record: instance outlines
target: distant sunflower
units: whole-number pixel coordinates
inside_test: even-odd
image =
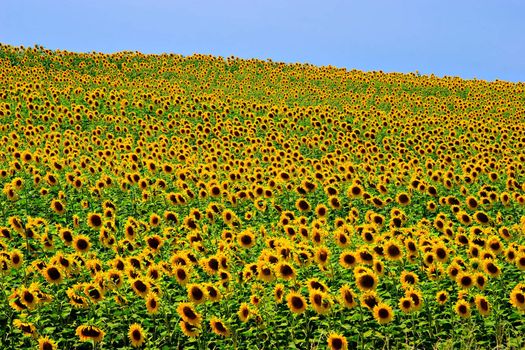
[[[295,278],[296,277],[296,273],[294,268],[293,267],[293,266],[286,262],[279,262],[275,267],[275,272],[278,277],[285,280],[291,280]]]
[[[187,294],[190,301],[197,305],[198,304],[204,303],[207,299],[207,292],[204,288],[197,284],[190,284],[188,285],[187,286]]]
[[[406,271],[402,271],[400,278],[400,281],[403,287],[407,287],[416,285],[419,281],[419,277],[413,272]]]
[[[189,281],[190,275],[188,266],[177,264],[173,269],[172,273],[176,280],[180,285],[184,285],[188,283]]]
[[[88,216],[87,221],[88,225],[92,228],[97,229],[101,228],[103,223],[101,214],[95,213],[90,213]]]
[[[392,321],[394,317],[394,313],[392,309],[389,305],[386,304],[381,302],[373,308],[373,314],[378,323],[382,324],[386,324]]]
[[[84,342],[88,341],[92,341],[96,343],[101,342],[105,335],[105,332],[98,328],[99,327],[82,325],[76,328],[76,333],[79,337],[81,342],[82,341]]]
[[[140,324],[135,323],[131,325],[130,326],[128,332],[128,337],[130,341],[132,346],[136,348],[142,346],[145,342],[146,339],[145,332]]]
[[[355,307],[357,304],[356,300],[356,296],[348,284],[344,284],[340,289],[340,297],[341,301],[344,306],[345,307],[350,309],[351,308]]]
[[[470,317],[470,312],[471,312],[470,308],[470,304],[466,301],[462,299],[459,299],[456,303],[454,307],[454,311],[461,317],[463,318],[467,318]]]
[[[241,304],[237,313],[238,316],[242,323],[243,322],[247,322],[250,316],[250,311],[248,303],[245,302]]]
[[[62,282],[64,275],[60,268],[50,265],[49,264],[42,272],[45,279],[50,283],[55,284],[59,284]]]
[[[356,276],[356,283],[358,288],[362,291],[366,291],[375,289],[378,283],[378,279],[376,275],[371,271],[365,271],[367,272],[358,273]]]
[[[436,294],[436,300],[438,304],[443,305],[447,302],[448,298],[448,292],[443,290],[442,291],[438,291]]]
[[[326,293],[316,290],[311,290],[309,294],[309,298],[311,307],[319,314],[324,314],[328,312],[330,310],[331,306],[331,301],[329,297]]]
[[[475,304],[478,311],[482,316],[487,316],[491,313],[491,308],[490,304],[488,300],[485,296],[480,295],[476,295],[475,300]]]
[[[358,262],[358,258],[355,253],[347,250],[341,253],[339,258],[339,262],[341,266],[347,269],[351,269],[355,267],[355,266]]]
[[[147,312],[150,314],[154,314],[158,313],[160,305],[159,299],[157,295],[157,294],[150,292],[146,297],[146,304]]]
[[[274,288],[273,293],[274,298],[277,303],[281,303],[283,299],[284,293],[284,285],[282,284],[276,284]]]
[[[223,337],[227,337],[231,334],[229,330],[223,321],[217,317],[212,317],[210,320],[210,326],[213,332],[218,335]]]
[[[53,200],[51,203],[51,209],[56,213],[60,215],[64,214],[65,212],[65,205],[59,200]]]
[[[240,246],[247,249],[252,248],[255,244],[256,242],[254,233],[250,230],[246,230],[237,235],[237,241]]]
[[[347,350],[348,348],[348,343],[346,338],[342,335],[335,333],[331,332],[333,333],[330,333],[327,340],[329,350]]]
[[[289,309],[294,313],[298,314],[302,313],[306,310],[307,304],[306,300],[302,295],[297,292],[293,291],[291,291],[287,296],[286,298]]]
[[[413,311],[417,311],[421,309],[423,304],[423,294],[418,290],[412,288],[405,290],[405,296],[409,297],[412,299],[413,307]]]
[[[299,198],[295,203],[295,207],[301,212],[305,212],[309,211],[311,207],[309,203],[306,199],[302,198]]]
[[[198,313],[197,312],[194,307],[191,303],[187,303],[183,302],[185,303],[179,303],[178,307],[177,308],[177,312],[182,319],[186,322],[193,325],[198,325],[200,324],[202,320],[202,316]]]
[[[413,303],[411,298],[406,296],[399,299],[399,306],[400,310],[404,313],[408,313],[412,311],[413,309]]]
[[[88,237],[84,235],[78,235],[74,237],[72,244],[74,248],[77,252],[85,253],[85,252],[89,251],[89,250],[91,246],[90,242],[89,237]]]
[[[402,260],[403,256],[401,245],[393,241],[389,241],[384,245],[383,249],[385,256],[386,259],[395,261],[400,260]]]
[[[56,350],[59,348],[58,347],[57,343],[53,340],[46,336],[47,337],[40,337],[38,340],[38,342],[39,350]]]
[[[13,322],[14,327],[22,331],[23,335],[27,337],[36,337],[38,336],[38,332],[36,328],[33,323],[27,323],[23,322],[19,319],[15,319]]]
[[[200,323],[198,324],[193,324],[182,320],[178,323],[183,333],[188,337],[194,338],[198,336],[201,332]]]

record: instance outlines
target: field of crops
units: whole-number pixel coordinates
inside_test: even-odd
[[[522,347],[525,343],[525,84],[354,70],[212,56],[146,55],[136,52],[83,54],[1,45],[0,52],[0,349],[178,349],[290,349],[467,348]]]

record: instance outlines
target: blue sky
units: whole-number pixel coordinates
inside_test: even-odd
[[[243,0],[239,1],[161,0],[0,0],[0,42],[5,44],[31,46],[38,44],[53,49],[88,52],[92,51],[109,52],[128,50],[150,53],[172,52],[187,55],[196,53],[266,59],[289,62],[306,62],[318,65],[330,65],[368,71],[381,70],[388,72],[415,72],[491,80],[525,81],[525,1],[517,0],[486,1],[482,0],[400,1],[347,1]]]

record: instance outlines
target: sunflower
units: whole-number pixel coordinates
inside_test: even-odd
[[[274,298],[277,303],[281,303],[283,299],[284,293],[284,285],[279,283],[280,284],[276,284],[273,290],[273,294]]]
[[[79,337],[81,342],[82,341],[84,342],[88,341],[92,341],[96,343],[101,342],[105,335],[105,332],[98,328],[99,327],[82,325],[76,328],[76,333]]]
[[[238,316],[242,323],[243,322],[247,322],[249,319],[250,315],[250,311],[248,303],[244,302],[240,305],[240,307],[237,313]]]
[[[339,258],[339,262],[341,266],[347,269],[351,269],[355,267],[355,266],[358,262],[358,258],[355,253],[348,250],[346,250],[341,253]]]
[[[378,282],[378,278],[375,273],[367,269],[366,271],[360,272],[355,276],[356,280],[356,283],[359,290],[364,291],[374,290],[377,286]]]
[[[202,316],[195,310],[194,306],[190,303],[182,302],[184,303],[179,303],[178,307],[177,308],[177,312],[182,319],[186,322],[195,326],[200,325],[200,324],[202,320]]]
[[[499,277],[501,273],[501,269],[494,261],[490,259],[485,259],[487,260],[483,260],[483,269],[485,273],[493,277]]]
[[[54,200],[51,202],[51,206],[50,206],[53,211],[58,214],[61,215],[65,213],[65,205],[59,200]]]
[[[282,261],[275,265],[275,272],[278,277],[285,280],[291,280],[295,278],[296,274],[295,270],[292,265],[291,265],[287,262],[282,262]]]
[[[514,287],[510,294],[510,301],[513,306],[519,310],[523,312],[525,312],[525,288],[521,287],[522,285],[523,284],[519,284],[515,287]]]
[[[20,250],[16,249],[12,249],[10,255],[9,253],[9,257],[11,262],[11,267],[17,269],[21,267],[23,265],[24,261],[24,256],[22,252]]]
[[[475,298],[475,304],[478,311],[482,316],[487,316],[490,314],[491,310],[491,306],[489,302],[485,296],[480,295],[476,295]]]
[[[310,210],[311,207],[309,203],[306,199],[302,198],[300,198],[295,202],[295,206],[299,212],[306,212]]]
[[[325,266],[329,261],[330,254],[330,250],[325,246],[319,246],[315,248],[314,258],[317,264]]]
[[[396,202],[400,204],[402,206],[406,206],[411,203],[409,202],[411,201],[410,196],[406,193],[402,192],[402,193],[397,194],[396,198]]]
[[[59,348],[58,347],[57,343],[53,340],[46,336],[47,337],[39,337],[38,342],[39,350],[56,350]]]
[[[84,294],[88,296],[89,298],[93,303],[97,303],[103,300],[104,296],[104,289],[103,289],[97,284],[93,282],[86,284],[84,290]]]
[[[363,196],[364,191],[362,187],[359,184],[355,183],[351,185],[347,192],[347,196],[352,199],[359,198]]]
[[[146,303],[147,312],[150,314],[154,314],[158,313],[160,304],[159,299],[156,293],[150,292],[146,297],[145,303]]]
[[[373,310],[373,308],[381,302],[376,292],[372,290],[363,293],[360,297],[360,302],[361,306],[368,308],[369,310]]]
[[[307,304],[306,299],[299,293],[294,291],[290,291],[292,292],[289,292],[286,298],[289,309],[294,313],[298,314],[302,313],[306,310],[307,306]]]
[[[229,330],[223,321],[217,317],[213,316],[210,320],[210,326],[213,332],[218,335],[223,337],[227,337],[231,334]]]
[[[311,307],[319,314],[324,314],[328,312],[330,310],[331,306],[331,301],[327,293],[322,292],[317,290],[311,290],[309,294],[309,298]]]
[[[389,241],[383,246],[383,250],[385,255],[385,258],[388,260],[398,261],[403,259],[403,254],[402,250],[401,245],[400,245],[393,241]]]
[[[359,261],[361,264],[372,265],[374,260],[374,255],[365,247],[361,247],[357,252],[358,258],[359,256]]]
[[[378,323],[382,324],[386,324],[392,321],[394,317],[394,314],[392,308],[388,305],[384,303],[380,302],[380,303],[375,306],[374,305],[373,312],[374,318],[376,319]]]
[[[423,294],[418,290],[411,288],[410,288],[405,291],[405,296],[411,298],[413,305],[413,310],[416,311],[420,310],[423,304]]]
[[[349,308],[349,309],[354,307],[357,305],[356,296],[349,285],[348,284],[344,284],[339,290],[340,294],[340,299],[345,308]]]
[[[60,268],[50,265],[49,264],[42,272],[44,278],[50,283],[59,285],[63,280],[64,275]]]
[[[192,303],[193,302],[196,305],[203,303],[207,300],[208,297],[206,289],[197,284],[191,284],[187,285],[187,293],[188,297]]]
[[[177,264],[173,269],[172,274],[180,285],[184,285],[188,283],[190,278],[190,269],[188,266],[184,265]]]
[[[329,334],[327,342],[328,344],[328,348],[331,350],[347,350],[348,348],[348,343],[346,338],[342,335],[333,332]]]
[[[34,308],[35,308],[39,301],[39,300],[34,290],[31,288],[22,287],[18,293],[20,302],[28,309],[30,310]]]
[[[255,236],[252,230],[246,230],[237,235],[237,241],[240,246],[247,249],[252,248],[255,244],[256,243]]]
[[[61,228],[59,231],[59,235],[62,240],[66,246],[70,246],[72,243],[74,239],[73,234],[71,230],[67,228]]]
[[[328,208],[323,204],[318,204],[315,209],[315,212],[318,218],[323,218],[327,216],[328,212]]]
[[[227,209],[222,212],[222,217],[225,224],[229,226],[232,226],[234,222],[237,218],[235,213],[231,210],[229,209]]]
[[[456,282],[460,288],[462,288],[466,289],[470,288],[475,285],[474,284],[475,282],[472,276],[472,275],[467,272],[463,271],[459,272],[456,278]]]
[[[419,280],[419,277],[413,272],[406,271],[402,271],[400,278],[400,282],[401,282],[403,288],[405,288],[413,286],[417,284]]]
[[[470,317],[470,312],[471,312],[470,308],[470,304],[466,301],[462,299],[459,299],[456,303],[454,307],[454,311],[461,317],[463,318],[467,318]]]
[[[399,306],[400,310],[404,313],[408,313],[412,311],[413,309],[413,302],[411,298],[406,296],[399,299]]]
[[[212,302],[217,302],[221,300],[222,295],[219,289],[216,287],[211,283],[205,283],[205,286],[207,295],[207,299]]]
[[[90,238],[85,235],[78,235],[74,237],[72,244],[75,250],[76,251],[82,253],[89,251],[91,244],[89,239]]]
[[[436,300],[438,304],[443,305],[448,301],[448,292],[443,290],[436,292]]]
[[[13,326],[22,331],[24,336],[31,337],[36,337],[38,336],[38,332],[36,328],[33,323],[25,323],[23,322],[19,319],[15,319],[13,322]]]
[[[474,218],[476,222],[482,225],[486,225],[490,223],[491,219],[490,218],[485,212],[481,211],[477,211],[474,215]]]
[[[97,229],[101,228],[103,223],[101,214],[95,213],[89,213],[88,216],[87,220],[88,226],[92,228]]]
[[[265,282],[270,282],[274,280],[275,278],[274,272],[272,268],[271,264],[263,261],[259,261],[257,264],[258,278],[259,279]]]
[[[132,279],[130,285],[131,283],[132,288],[137,295],[142,297],[146,297],[150,291],[151,285],[147,279],[143,279],[139,277]]]
[[[200,324],[196,325],[182,320],[178,323],[183,333],[188,337],[194,338],[198,336],[199,335],[201,331]]]
[[[318,290],[322,292],[328,292],[328,286],[317,278],[313,277],[314,278],[309,278],[306,282],[306,286],[308,290],[309,291]]]
[[[136,348],[142,346],[145,342],[146,339],[145,332],[140,324],[135,323],[131,325],[130,326],[128,332],[128,337],[131,343],[131,346]]]

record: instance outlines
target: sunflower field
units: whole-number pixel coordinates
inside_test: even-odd
[[[0,45],[0,349],[279,349],[518,348],[525,345],[525,84],[409,74],[357,71],[333,67],[203,55],[148,55],[137,52],[77,53]]]

